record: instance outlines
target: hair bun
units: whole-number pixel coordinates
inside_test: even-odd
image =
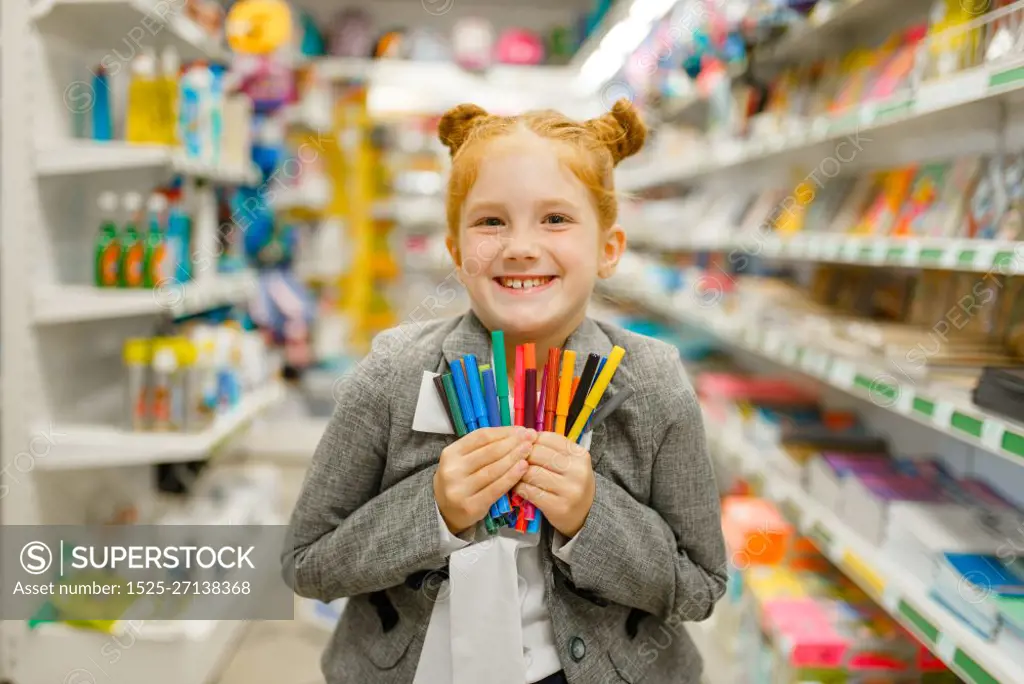
[[[603,115],[588,121],[587,126],[609,150],[616,165],[621,161],[639,152],[642,148],[646,139],[647,128],[640,118],[636,109],[627,98],[621,98],[615,103],[610,111]]]
[[[456,106],[444,114],[439,123],[438,128],[439,140],[448,147],[453,157],[466,141],[471,130],[489,116],[485,110],[477,105],[468,103]]]

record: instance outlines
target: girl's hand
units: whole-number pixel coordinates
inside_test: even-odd
[[[555,529],[568,538],[574,537],[583,526],[594,500],[596,485],[589,452],[561,435],[551,432],[541,432],[538,437],[528,459],[529,467],[515,491],[539,508]]]
[[[443,449],[433,483],[435,499],[442,517],[451,532],[457,535],[479,522],[495,502],[518,482],[527,469],[526,457],[537,435],[536,430],[520,427],[495,427],[475,430]]]

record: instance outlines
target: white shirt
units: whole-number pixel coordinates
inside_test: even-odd
[[[519,585],[524,655],[527,676],[525,684],[531,684],[562,670],[552,625],[545,603],[545,586],[539,547],[535,545],[521,548],[516,558]],[[438,510],[437,514],[440,530],[442,551],[447,556],[475,542],[478,526],[458,536],[452,535]],[[555,530],[552,546],[553,553],[565,562],[570,562],[571,551],[574,540],[567,540]]]

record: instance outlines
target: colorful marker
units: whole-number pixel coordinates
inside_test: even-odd
[[[474,409],[470,396],[465,367],[462,360],[460,359],[455,361],[452,367],[453,382],[455,387],[461,412],[468,432],[475,431],[478,426]]]
[[[495,381],[502,426],[512,426],[509,402],[508,375],[506,364],[506,349],[503,331],[492,331],[492,349]]]
[[[445,391],[442,376],[438,375],[433,378],[433,384],[444,409],[450,425],[455,432],[455,422]]]
[[[499,403],[495,381],[495,373],[489,366],[481,366],[485,405],[487,409],[488,421],[491,426],[497,426],[502,425],[499,409]]]
[[[537,388],[536,384],[537,376],[535,356],[535,344],[529,343],[524,346],[524,366],[525,370],[524,393],[524,421],[523,425],[531,428],[535,427],[536,421],[535,417],[537,396]]]
[[[517,345],[516,350],[515,365],[515,385],[514,389],[515,393],[515,426],[525,426],[524,418],[525,414],[525,351],[523,345]]]
[[[547,391],[547,384],[542,382],[538,402],[538,407],[535,416],[536,423],[535,428],[538,432],[546,431],[545,416],[543,409],[545,402]]]
[[[574,392],[567,418],[567,429],[570,430],[575,424],[576,419],[582,410],[587,395],[596,375],[597,368],[600,360],[600,356],[594,353],[590,353],[585,364],[583,372],[580,378],[579,386]]]
[[[562,359],[561,372],[556,407],[556,417],[554,430],[557,434],[564,435],[569,406],[572,397],[573,381],[576,353],[570,350],[565,350]]]
[[[490,427],[482,385],[480,380],[481,376],[475,355],[471,354],[467,354],[462,358],[466,369],[468,389],[474,412],[474,418],[479,428],[483,428]]]
[[[461,411],[457,396],[457,392],[455,388],[452,373],[447,373],[442,376],[442,381],[444,388],[447,401],[454,423],[456,435],[459,437],[466,435],[468,431],[462,417]]]
[[[597,405],[600,401],[617,369],[625,353],[623,348],[615,346],[611,351],[601,373],[594,382],[584,401],[584,406],[574,421],[568,437],[571,441],[578,442],[584,428]]]
[[[555,420],[559,390],[558,384],[559,372],[559,361],[561,354],[561,349],[553,346],[549,351],[548,361],[545,370],[544,386],[546,391],[546,397],[543,403],[544,421],[544,430],[553,431],[555,427]]]

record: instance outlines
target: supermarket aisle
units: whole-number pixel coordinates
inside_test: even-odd
[[[319,665],[320,656],[329,637],[329,632],[296,618],[291,621],[273,621],[252,623],[234,653],[230,655],[217,684],[319,684],[323,681]],[[285,515],[289,513],[301,486],[305,468],[300,466],[281,467],[281,508]]]

